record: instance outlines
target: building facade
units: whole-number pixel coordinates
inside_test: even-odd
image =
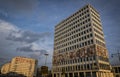
[[[53,64],[52,69],[53,77],[61,77],[64,73],[65,75],[65,77],[113,77],[113,73],[111,73],[111,70],[108,58],[108,52],[106,48],[103,31],[99,13],[98,12],[97,10],[90,5],[88,4],[66,19],[61,22],[57,25],[55,27],[54,46],[53,60]]]
[[[10,72],[15,72],[19,74],[22,74],[28,77],[35,77],[36,76],[37,68],[37,62],[38,64],[37,60],[29,58],[23,57],[16,57],[12,59],[10,68]]]
[[[114,77],[120,77],[120,65],[114,65],[116,66],[112,66],[113,74],[114,72]]]
[[[12,72],[17,74],[21,74],[27,77],[36,77],[37,71],[37,65],[38,61],[34,59],[30,58],[22,57],[16,57],[12,59],[11,62],[6,64],[2,66],[1,72],[2,74],[6,74],[11,72],[12,74]]]

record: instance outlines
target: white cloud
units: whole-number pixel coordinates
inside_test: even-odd
[[[23,56],[36,58],[40,60],[40,58],[43,62],[45,58],[44,57],[44,53],[48,52],[50,55],[52,52],[51,48],[52,50],[52,48],[46,46],[51,43],[53,42],[50,42],[49,38],[48,38],[50,34],[49,33],[49,32],[42,33],[38,33],[30,31],[26,31],[21,29],[14,25],[8,22],[1,20],[0,21],[0,57],[3,58],[6,56],[6,58],[10,59],[16,56]],[[24,50],[24,52],[18,51],[16,51],[17,49],[22,50]],[[52,59],[50,57],[49,59],[50,63]],[[44,41],[44,42],[41,41],[45,40]],[[38,62],[41,63],[41,62],[42,61]],[[0,63],[1,65],[1,61]],[[41,65],[40,63],[39,65]]]
[[[0,32],[7,33],[13,31],[17,31],[19,29],[12,24],[7,22],[6,22],[2,20],[0,20]]]

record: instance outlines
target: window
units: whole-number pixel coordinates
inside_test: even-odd
[[[91,27],[89,30],[90,31],[92,31]]]
[[[91,37],[94,35],[90,34],[90,38]]]
[[[87,35],[87,38],[89,38],[89,35]]]
[[[82,43],[82,46],[84,46],[84,43]]]
[[[78,65],[78,70],[80,70],[80,65]]]
[[[86,39],[86,36],[83,37]]]
[[[90,69],[89,64],[87,64],[87,69]]]
[[[86,34],[86,31],[84,31],[84,34]]]
[[[82,39],[83,41],[83,36]]]
[[[120,74],[120,67],[118,67],[118,70]]]
[[[88,61],[88,57],[86,57],[86,61]]]
[[[90,41],[88,41],[88,45],[90,45]]]
[[[93,44],[93,40],[91,40],[91,44]]]
[[[81,38],[79,38],[79,41],[81,41]]]

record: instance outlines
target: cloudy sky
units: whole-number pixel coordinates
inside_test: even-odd
[[[44,54],[47,53],[49,54],[47,62],[47,66],[48,64],[50,68],[51,67],[51,63],[53,50],[54,30],[54,26],[64,19],[66,18],[78,10],[83,6],[89,3],[90,4],[94,6],[99,12],[101,16],[101,19],[103,26],[105,37],[106,42],[108,50],[109,50],[109,54],[114,53],[116,53],[117,48],[119,51],[120,49],[120,23],[120,10],[119,5],[120,7],[120,1],[118,0],[108,0],[110,1],[104,0],[0,0],[0,65],[10,61],[11,59],[12,58],[16,56],[23,56],[28,57],[35,58],[39,60],[39,66],[44,65],[45,58]],[[113,58],[111,58],[111,63],[113,60]],[[119,58],[115,58],[116,60]]]

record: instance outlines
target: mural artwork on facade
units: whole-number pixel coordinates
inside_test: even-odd
[[[95,49],[95,45],[91,45],[91,46],[78,49],[75,51],[71,51],[59,54],[60,55],[55,54],[53,57],[54,61],[53,59],[53,63],[54,65],[58,65],[58,64],[67,60],[76,59],[84,57],[94,56],[96,54]]]

